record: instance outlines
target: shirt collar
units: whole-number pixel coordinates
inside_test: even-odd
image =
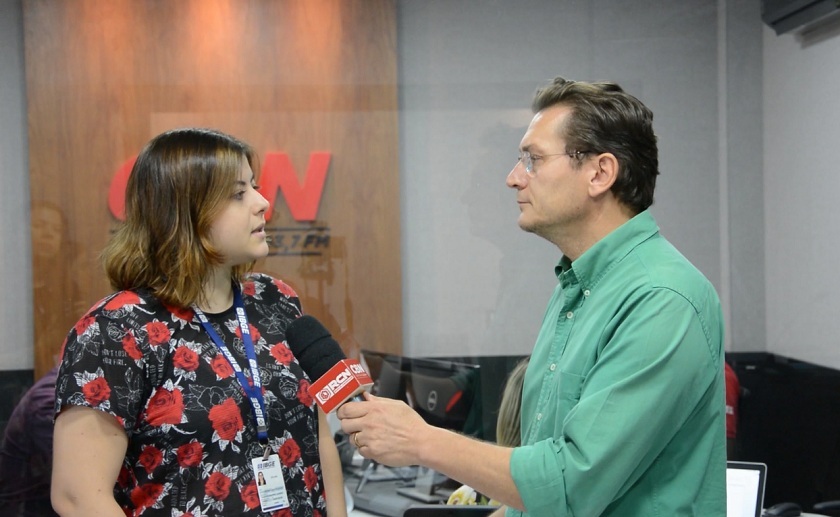
[[[573,262],[565,254],[555,268],[555,273],[560,281],[565,284],[564,277],[571,281],[570,276],[575,277],[582,289],[593,289],[602,277],[640,244],[659,233],[659,228],[650,212],[645,210],[621,225],[599,241]]]

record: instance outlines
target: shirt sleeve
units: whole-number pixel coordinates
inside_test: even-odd
[[[650,292],[632,304],[632,310],[622,317],[611,334],[605,338],[594,365],[584,376],[559,373],[556,392],[550,396],[552,401],[578,391],[579,399],[561,421],[555,423],[556,435],[552,438],[514,449],[510,464],[511,474],[529,514],[545,516],[599,515],[617,498],[627,491],[650,467],[658,456],[713,388],[720,354],[712,344],[711,333],[691,303],[673,291],[663,289]]]
[[[68,335],[56,383],[55,412],[57,416],[64,406],[82,406],[105,412],[114,416],[127,433],[134,428],[148,396],[145,370],[147,362],[143,349],[150,353],[145,335],[129,323],[138,319],[129,306],[120,306],[111,311],[101,310],[85,315],[74,327]]]

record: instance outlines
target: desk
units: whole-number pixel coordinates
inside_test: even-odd
[[[345,481],[345,492],[348,503],[352,500],[354,516],[368,516],[373,515],[389,517],[400,517],[409,506],[422,504],[423,491],[419,489],[416,498],[399,493],[413,486],[423,486],[423,482],[427,483],[429,493],[432,494],[432,486],[437,486],[436,479],[439,483],[447,479],[431,470],[418,471],[418,467],[403,467],[391,468],[365,462],[361,456],[354,455],[351,465],[344,473]],[[444,488],[437,488],[433,495],[429,495],[426,504],[445,502],[449,495]],[[357,488],[363,478],[362,488],[357,493]],[[419,479],[418,472],[426,472]]]
[[[399,480],[376,480],[367,482],[359,493],[355,491],[359,478],[348,478],[345,487],[353,499],[354,505],[354,510],[387,517],[400,517],[409,506],[421,504],[421,502],[398,493],[399,489],[406,485],[405,481]]]

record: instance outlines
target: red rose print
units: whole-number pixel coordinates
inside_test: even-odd
[[[281,446],[279,450],[279,456],[283,464],[287,467],[292,467],[300,459],[301,455],[300,449],[294,439],[287,439]]]
[[[153,505],[157,500],[163,491],[163,485],[155,483],[150,483],[134,488],[131,492],[130,497],[132,502],[137,509],[145,508]]]
[[[106,380],[102,377],[98,377],[86,383],[82,388],[85,399],[90,405],[94,407],[98,406],[105,401],[109,399],[111,390]]]
[[[311,493],[318,484],[318,477],[313,466],[310,466],[305,469],[303,477],[307,491]]]
[[[135,360],[139,360],[142,356],[142,352],[138,348],[135,337],[131,332],[127,332],[122,341],[122,345],[124,350],[128,356]]]
[[[313,511],[313,517],[320,517],[322,516],[321,512],[316,509],[314,510]]]
[[[293,515],[291,512],[290,508],[285,508],[272,513],[272,517],[293,517]]]
[[[249,325],[249,332],[251,337],[252,343],[256,343],[260,340],[261,336],[257,328],[250,324]],[[235,334],[238,338],[242,339],[242,331],[240,326],[236,326]]]
[[[148,402],[147,413],[147,418],[150,424],[154,426],[160,426],[166,424],[177,424],[181,423],[184,408],[182,392],[177,389],[170,391],[161,386],[154,394]]]
[[[150,344],[154,346],[158,346],[169,342],[172,333],[164,322],[155,321],[144,325],[149,339]]]
[[[185,371],[195,371],[199,364],[199,357],[195,352],[188,347],[182,346],[177,349],[173,355],[173,363],[175,367]]]
[[[75,324],[74,328],[77,335],[83,335],[88,328],[95,323],[95,318],[89,314],[86,314]]]
[[[311,395],[308,391],[310,384],[305,378],[300,381],[298,392],[297,390],[297,397],[301,404],[307,406],[311,406],[313,402],[313,399]]]
[[[205,487],[205,493],[210,497],[216,500],[222,500],[228,497],[231,484],[231,480],[224,474],[220,472],[214,472],[207,481]]]
[[[131,479],[129,471],[123,465],[119,472],[117,480],[118,485],[123,488],[127,487]]]
[[[136,293],[129,291],[125,291],[120,293],[106,303],[104,307],[105,311],[112,311],[117,310],[126,305],[135,305],[140,303],[140,298]]]
[[[188,468],[198,466],[201,462],[203,455],[203,449],[201,443],[194,441],[179,446],[176,454],[179,465],[184,468]]]
[[[209,417],[213,428],[222,440],[230,441],[234,439],[238,432],[242,430],[243,426],[243,422],[240,410],[233,399],[229,398],[222,403],[214,406],[209,410]]]
[[[192,321],[194,314],[191,308],[182,308],[168,305],[164,305],[167,310],[173,315],[177,318],[186,321]]]
[[[253,343],[257,343],[261,338],[261,335],[258,329],[252,325],[249,324],[249,331],[251,335],[252,341]]]
[[[258,507],[260,503],[256,483],[253,481],[241,488],[240,494],[241,498],[248,509],[254,509]]]
[[[226,378],[231,376],[234,372],[230,364],[226,358],[222,354],[217,354],[211,361],[211,366],[213,370],[220,379]]]
[[[254,296],[256,292],[256,288],[254,282],[247,282],[243,284],[242,289],[242,293],[246,296]]]
[[[151,474],[154,469],[161,464],[162,458],[162,452],[154,446],[143,446],[138,459],[140,463],[145,469],[148,474]]]
[[[290,298],[298,296],[294,290],[289,286],[285,283],[280,280],[275,279],[274,282],[279,291],[286,296]]]
[[[279,343],[271,348],[270,351],[271,355],[280,363],[287,366],[291,363],[294,358],[293,354],[285,343]]]

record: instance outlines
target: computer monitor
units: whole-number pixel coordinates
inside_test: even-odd
[[[726,473],[727,495],[727,517],[758,517],[762,514],[767,467],[764,463],[728,461]]]
[[[480,384],[479,365],[465,363],[457,360],[437,358],[412,358],[407,360],[406,398],[415,410],[430,424],[474,436],[481,436],[482,407],[480,399]]]
[[[362,349],[360,360],[374,380],[372,393],[379,396],[402,400],[411,406],[430,424],[489,441],[495,441],[496,420],[503,387],[510,371],[524,356],[429,357],[414,358]],[[371,485],[367,481],[378,481],[371,473],[378,467],[367,459],[354,495],[355,506],[363,510],[385,515],[399,515],[403,509],[419,501],[426,503],[438,503],[447,499],[448,495],[458,484],[429,469],[418,467],[411,483],[386,478]]]
[[[404,373],[403,357],[385,353],[361,350],[361,359],[363,363],[374,382],[371,392],[377,396],[400,400],[407,402],[406,395],[406,377]]]
[[[372,391],[375,395],[406,401],[428,424],[483,438],[480,366],[460,360],[445,358],[412,358],[365,350],[361,350],[362,359],[375,383]]]

